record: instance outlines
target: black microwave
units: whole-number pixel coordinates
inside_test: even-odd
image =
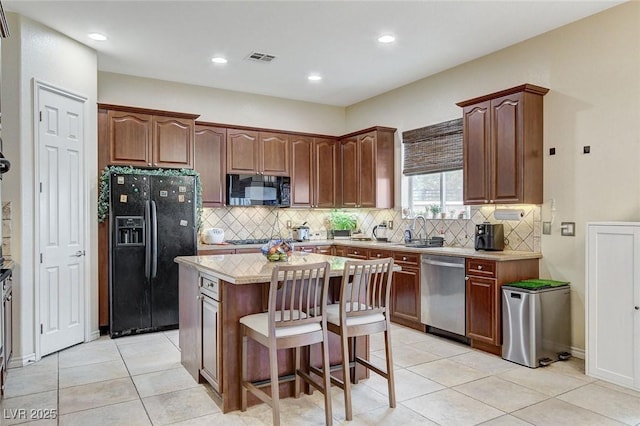
[[[268,176],[260,174],[228,174],[226,180],[227,190],[226,201],[228,206],[259,206],[290,207],[290,177],[284,176]]]

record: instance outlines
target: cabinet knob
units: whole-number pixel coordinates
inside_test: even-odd
[[[483,269],[482,265],[478,265],[478,270],[482,270]]]
[[[467,276],[465,276],[465,281],[468,281],[469,279],[469,277]]]
[[[358,251],[354,251],[354,255],[355,253],[356,255],[360,253]]]
[[[494,200],[489,200],[490,203],[494,203]]]
[[[158,163],[154,163],[154,166],[158,166]]]
[[[403,256],[402,260],[405,261],[407,261],[407,257],[405,257]]]
[[[152,164],[150,161],[148,164],[147,162],[148,166],[149,166],[153,165]]]
[[[381,256],[381,254],[377,254],[377,257],[380,258]]]
[[[488,203],[490,201],[488,200],[484,200],[484,203]]]

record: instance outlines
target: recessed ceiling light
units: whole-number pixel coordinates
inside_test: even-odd
[[[106,41],[107,39],[108,38],[104,35],[99,33],[91,33],[87,35],[89,36],[88,37],[96,41]]]
[[[211,59],[212,62],[218,64],[225,64],[228,62],[226,58],[220,56],[216,56]]]
[[[395,41],[395,36],[391,35],[382,35],[377,39],[379,43],[387,44]]]
[[[322,80],[322,76],[317,74],[311,74],[307,77],[309,81],[318,81]]]

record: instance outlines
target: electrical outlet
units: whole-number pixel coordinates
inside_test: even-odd
[[[561,235],[564,236],[575,236],[575,222],[562,222],[561,225]]]
[[[389,230],[393,229],[393,221],[391,220],[389,221],[388,222],[388,229],[391,229]]]
[[[550,221],[546,221],[542,223],[543,227],[542,229],[542,233],[546,235],[550,235],[551,233],[551,223]]]
[[[291,229],[292,228],[292,224],[291,220],[287,220],[286,223],[286,227],[287,229]]]

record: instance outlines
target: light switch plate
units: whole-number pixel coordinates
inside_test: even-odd
[[[564,236],[575,236],[575,222],[561,222],[561,235]]]
[[[542,229],[542,233],[546,235],[550,235],[551,233],[551,223],[550,221],[546,221],[542,223],[543,227]]]

